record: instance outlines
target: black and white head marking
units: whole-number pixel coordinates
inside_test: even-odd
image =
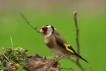
[[[49,37],[50,36],[54,33],[54,29],[56,29],[52,26],[50,25],[46,25],[41,27],[43,28],[39,31],[44,34],[45,37]]]
[[[48,30],[47,28],[47,34],[44,36],[47,37],[51,36],[54,32],[54,27],[50,25],[47,25]]]

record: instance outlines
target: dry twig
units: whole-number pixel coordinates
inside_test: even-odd
[[[77,53],[80,54],[80,50],[79,39],[79,30],[77,20],[77,12],[75,10],[74,15],[74,19],[76,30],[76,41],[77,49]],[[79,58],[77,58],[76,61],[75,61],[71,59],[71,61],[73,61],[82,71],[86,71],[80,63],[79,60]],[[94,71],[91,65],[90,66],[91,71]]]
[[[74,19],[76,30],[76,41],[77,49],[77,53],[80,54],[80,50],[79,39],[79,30],[77,20],[77,12],[75,10],[74,15]],[[85,71],[85,70],[82,66],[79,61],[79,58],[77,58],[76,61],[77,66],[83,71]]]
[[[20,14],[29,26],[30,26],[34,29],[39,33],[39,32],[38,28],[30,23],[22,13],[20,13]]]
[[[80,50],[79,39],[79,30],[77,20],[77,12],[74,12],[74,18],[76,30],[76,41],[77,49],[77,53],[80,54]],[[76,61],[77,61],[78,64],[79,62],[79,58],[78,57]]]
[[[77,49],[77,53],[80,54],[80,50],[79,39],[79,30],[77,20],[77,12],[75,10],[74,15],[74,19],[76,30],[76,41]],[[75,59],[77,60],[74,60],[70,58],[67,58],[70,60],[74,63],[83,71],[85,71],[85,70],[81,64],[80,65],[79,58]]]
[[[77,63],[76,60],[74,60],[70,58],[67,58],[70,60],[74,63],[83,71],[85,71],[85,70],[80,63]]]

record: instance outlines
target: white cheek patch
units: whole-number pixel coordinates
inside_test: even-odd
[[[46,32],[48,33],[44,36],[47,37],[49,37],[53,34],[50,32]]]
[[[52,26],[46,26],[48,27],[47,34],[46,33],[45,37],[50,37],[52,35],[52,31],[53,31],[51,27]]]

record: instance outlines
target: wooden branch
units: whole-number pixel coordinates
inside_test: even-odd
[[[60,65],[58,61],[55,57],[51,59],[48,60],[48,59],[42,57],[37,54],[35,56],[31,56],[27,58],[26,63],[26,71],[62,71],[60,69]]]
[[[20,14],[29,26],[30,26],[34,29],[39,33],[39,32],[38,28],[30,23],[22,13],[20,13]]]

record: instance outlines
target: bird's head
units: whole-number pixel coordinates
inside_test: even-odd
[[[41,34],[42,32],[44,36],[47,37],[51,36],[54,32],[54,27],[50,25],[45,25],[41,27],[40,32]]]

